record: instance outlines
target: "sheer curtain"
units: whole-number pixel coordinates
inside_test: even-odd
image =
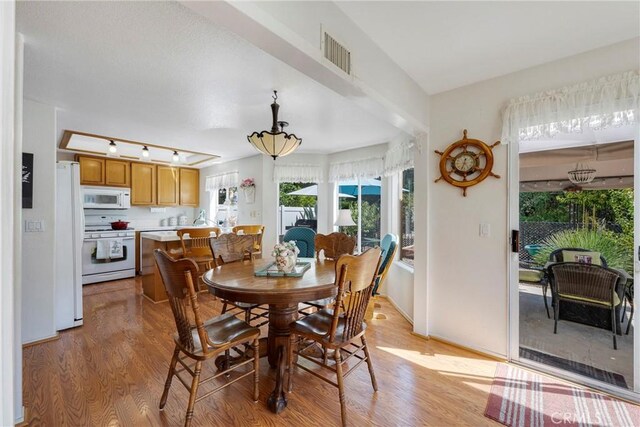
[[[275,183],[286,182],[313,183],[324,183],[324,174],[322,166],[312,165],[289,165],[285,164],[281,165],[279,164],[274,166],[273,178]]]
[[[637,70],[604,77],[594,80],[510,100],[503,116],[502,142],[507,143],[519,140],[532,140],[544,138],[551,138],[560,133],[580,133],[586,128],[596,130],[614,126],[622,126],[638,122],[640,86],[640,76]]]

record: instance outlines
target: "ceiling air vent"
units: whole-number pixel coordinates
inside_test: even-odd
[[[349,75],[351,74],[351,52],[348,50],[327,33],[325,31],[324,36],[324,54],[325,58]]]

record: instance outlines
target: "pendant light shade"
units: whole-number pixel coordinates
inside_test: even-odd
[[[150,153],[148,148],[145,144],[142,149],[142,157],[147,158],[149,157]]]
[[[179,154],[175,149],[172,155],[172,161],[175,163],[179,162],[180,159]]]
[[[117,147],[114,141],[112,140],[111,139],[108,148],[109,152],[112,153],[116,153],[117,151]]]
[[[288,126],[288,122],[278,121],[278,115],[279,105],[277,102],[277,91],[274,91],[274,102],[271,104],[272,116],[273,121],[271,131],[267,131],[255,132],[247,137],[249,142],[258,150],[264,154],[271,156],[274,160],[278,157],[282,157],[292,153],[300,146],[302,140],[294,135],[284,132],[284,127]]]

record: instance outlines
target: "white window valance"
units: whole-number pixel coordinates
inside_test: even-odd
[[[207,176],[205,182],[205,188],[207,192],[216,192],[221,189],[233,187],[238,187],[239,183],[239,175],[238,171],[234,171],[215,175]]]
[[[358,179],[359,178],[365,179],[383,176],[384,172],[384,161],[382,157],[372,157],[374,158],[369,158],[343,162],[330,163],[329,176],[329,182],[336,182],[342,180]]]
[[[274,166],[273,178],[275,183],[286,182],[315,183],[324,183],[324,172],[322,167],[315,165],[285,165],[279,164]]]
[[[544,138],[551,138],[560,133],[580,133],[586,128],[596,130],[614,126],[621,126],[638,122],[640,91],[640,76],[637,70],[609,76],[589,82],[585,82],[555,90],[543,92],[530,96],[521,97],[510,100],[503,116],[502,142],[507,143],[516,140],[532,140]]]
[[[414,158],[416,146],[416,142],[414,138],[410,138],[408,139],[397,140],[389,142],[389,148],[384,157],[384,176],[390,176],[407,169],[414,167]]]

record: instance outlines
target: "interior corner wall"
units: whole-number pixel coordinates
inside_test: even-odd
[[[44,221],[44,231],[40,232],[22,233],[22,344],[48,338],[56,335],[54,323],[54,290],[52,278],[54,274],[55,229],[56,157],[56,111],[54,107],[25,99],[23,110],[23,152],[34,154],[33,179],[33,209],[22,209],[22,221],[39,220]]]
[[[507,356],[508,304],[508,250],[507,147],[499,146],[494,149],[495,159],[494,172],[502,176],[499,180],[491,177],[467,190],[467,197],[462,197],[462,191],[443,182],[433,183],[438,176],[438,156],[432,153],[434,149],[443,150],[450,144],[462,138],[462,130],[467,128],[469,136],[491,143],[500,139],[502,125],[501,114],[509,99],[577,83],[616,73],[637,69],[640,62],[640,37],[631,40],[507,75],[432,96],[428,151],[430,158],[429,165],[434,171],[427,177],[429,198],[428,214],[429,250],[428,281],[429,285],[428,312],[429,334],[478,350],[503,357]],[[490,223],[491,235],[485,238],[479,237],[479,223]]]

